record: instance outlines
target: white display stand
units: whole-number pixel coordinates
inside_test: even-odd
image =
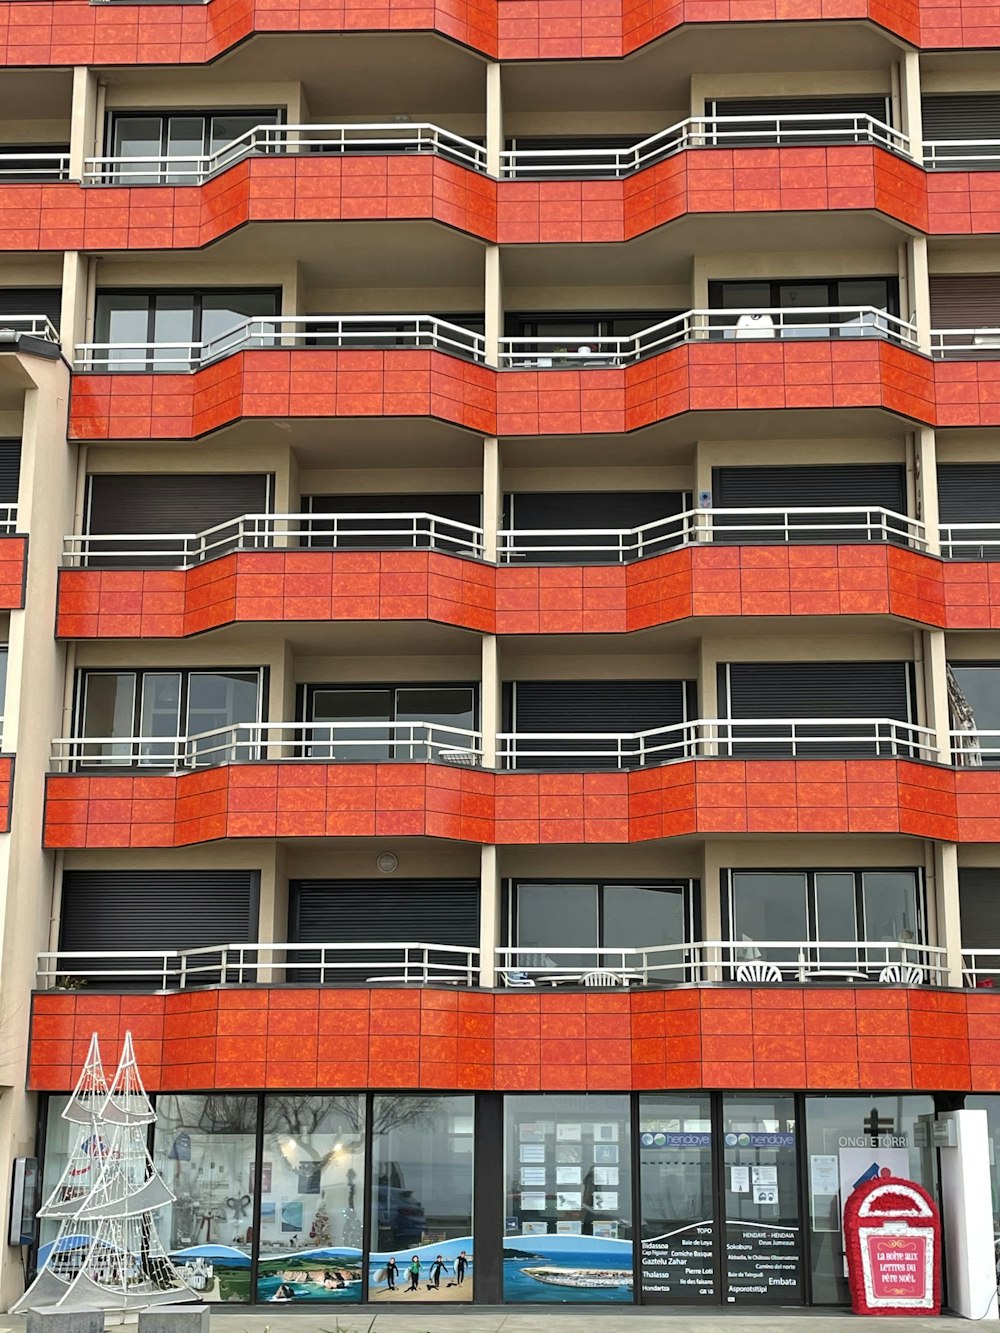
[[[985,1110],[963,1110],[940,1115],[938,1122],[953,1122],[954,1129],[946,1132],[954,1146],[945,1146],[944,1135],[934,1135],[940,1147],[942,1214],[948,1284],[948,1304],[955,1313],[970,1319],[997,1319],[999,1314],[994,1244],[987,1114]]]

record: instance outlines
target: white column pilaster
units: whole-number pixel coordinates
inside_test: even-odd
[[[482,639],[481,700],[481,723],[483,754],[482,761],[484,769],[494,769],[497,765],[497,735],[501,725],[501,688],[498,641],[497,635],[484,635]]]
[[[937,479],[936,432],[932,427],[924,427],[917,430],[914,437],[914,458],[917,516],[924,525],[924,533],[929,554],[941,554]]]
[[[503,118],[502,67],[499,62],[489,62],[486,66],[486,155],[488,173],[498,179],[501,174],[501,156],[505,141]]]
[[[70,177],[78,181],[83,179],[85,158],[97,155],[99,122],[100,86],[95,72],[87,66],[75,66],[73,72],[70,133]]]
[[[504,316],[501,255],[499,246],[491,245],[486,247],[484,266],[484,307],[485,353],[487,363],[493,366],[499,366],[499,343],[503,333]]]
[[[503,496],[502,462],[498,440],[494,437],[486,437],[483,442],[482,518],[484,538],[484,559],[493,563],[497,560],[498,542],[498,532],[502,520]]]
[[[490,843],[481,848],[481,886],[479,947],[480,951],[480,985],[486,988],[496,986],[495,951],[501,939],[501,887],[498,848]]]
[[[936,842],[932,845],[934,872],[934,903],[937,931],[937,945],[945,949],[945,984],[960,990],[963,985],[962,950],[957,844],[947,842]]]

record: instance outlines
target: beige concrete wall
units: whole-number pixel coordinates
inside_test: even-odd
[[[0,838],[0,1137],[6,1148],[0,1159],[0,1197],[9,1198],[11,1157],[29,1150],[34,1132],[35,1099],[24,1094],[23,1083],[35,952],[47,947],[53,895],[54,856],[41,850],[44,781],[53,726],[59,717],[63,685],[63,648],[53,643],[57,563],[63,535],[73,511],[74,472],[67,464],[66,421],[69,377],[64,362],[24,356],[21,363],[35,385],[25,393],[18,526],[30,536],[25,609],[10,614],[8,678],[5,709],[4,748],[17,754],[11,816],[12,832]],[[21,1276],[16,1265],[6,1264],[0,1276],[0,1301],[5,1307],[21,1291]]]

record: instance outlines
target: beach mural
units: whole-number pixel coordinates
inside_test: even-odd
[[[431,1301],[437,1303],[468,1302],[473,1298],[473,1243],[471,1235],[404,1250],[370,1254],[369,1264],[369,1300],[381,1302]]]
[[[633,1249],[631,1241],[579,1235],[521,1235],[504,1237],[503,1298],[510,1302],[609,1303],[631,1302],[633,1298]]]

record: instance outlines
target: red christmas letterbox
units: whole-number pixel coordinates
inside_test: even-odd
[[[893,1177],[880,1177],[857,1186],[847,1200],[844,1212],[845,1242],[853,1313],[875,1315],[938,1314],[941,1306],[941,1237],[939,1211],[931,1196],[917,1183]]]

